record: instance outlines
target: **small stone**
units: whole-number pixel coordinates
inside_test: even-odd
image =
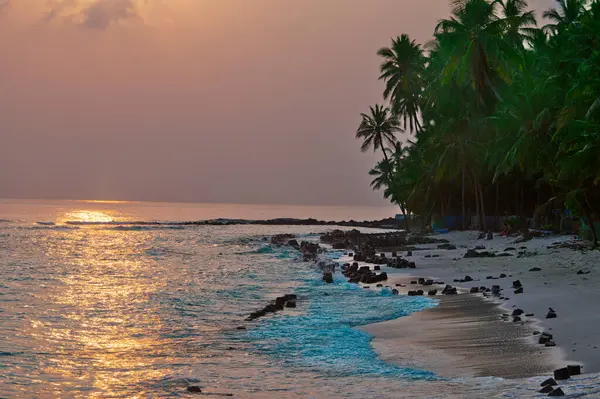
[[[201,393],[202,391],[200,387],[196,386],[188,386],[187,389],[188,392]]]
[[[537,267],[536,267],[529,269],[530,272],[534,272],[541,271],[541,268]]]
[[[532,313],[528,313],[524,316],[528,317],[532,317],[535,315]]]
[[[512,316],[519,316],[523,314],[524,312],[522,309],[518,309],[518,308],[514,310],[513,309]]]
[[[521,322],[521,318],[518,316],[514,316],[513,319],[513,323]]]
[[[520,287],[514,291],[514,294],[522,294],[524,292],[523,287]]]
[[[499,275],[499,278],[506,278],[507,276],[507,275],[503,273]]]
[[[248,329],[244,326],[239,326],[238,325],[237,330],[245,330]]]

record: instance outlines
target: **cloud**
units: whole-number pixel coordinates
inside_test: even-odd
[[[45,20],[60,20],[75,23],[91,29],[105,29],[116,23],[122,22],[128,20],[141,20],[140,12],[142,7],[147,1],[141,0],[48,0],[48,9]]]

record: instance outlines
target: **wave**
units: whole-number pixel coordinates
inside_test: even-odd
[[[394,319],[436,305],[436,301],[422,297],[412,297],[393,295],[390,290],[365,290],[358,286],[347,283],[339,275],[334,285],[327,285],[317,280],[310,280],[307,285],[297,290],[298,295],[310,301],[307,311],[300,315],[279,315],[265,319],[255,328],[247,331],[247,338],[259,352],[265,353],[286,363],[318,370],[325,374],[338,377],[357,375],[388,376],[415,379],[432,380],[437,378],[434,374],[428,371],[399,366],[385,362],[379,358],[370,345],[372,336],[353,327]]]

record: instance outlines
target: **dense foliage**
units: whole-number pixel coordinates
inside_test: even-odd
[[[467,227],[468,216],[478,215],[479,227],[486,230],[499,227],[490,223],[486,215],[513,215],[525,218],[535,216],[547,220],[549,215],[564,214],[565,209],[588,223],[598,217],[600,197],[600,0],[557,0],[556,8],[546,11],[538,21],[524,0],[454,0],[452,4],[452,17],[438,22],[432,41],[422,46],[404,35],[392,40],[391,46],[377,51],[382,60],[380,78],[386,85],[383,96],[390,106],[377,106],[364,115],[358,137],[367,138],[362,149],[372,148],[384,151],[384,159],[371,170],[374,189],[384,189],[384,195],[408,213],[420,216],[425,224],[434,215],[463,215],[463,227]],[[406,147],[390,144],[401,128],[413,134]],[[549,24],[538,27],[541,20]]]

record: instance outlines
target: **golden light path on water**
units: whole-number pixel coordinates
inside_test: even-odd
[[[91,388],[89,393],[82,397],[100,398],[117,397],[124,387],[134,387],[145,381],[157,380],[165,376],[167,369],[153,366],[153,359],[164,361],[168,355],[161,346],[160,333],[163,326],[157,309],[153,309],[149,298],[165,284],[163,279],[154,278],[160,271],[160,263],[156,263],[150,267],[136,259],[139,246],[143,243],[144,235],[137,234],[133,237],[126,232],[112,229],[102,229],[92,226],[69,230],[67,235],[60,242],[50,241],[45,254],[52,259],[69,259],[69,271],[58,277],[62,286],[61,290],[54,290],[42,302],[52,304],[48,316],[52,318],[52,312],[58,312],[66,322],[58,323],[40,321],[32,323],[32,335],[40,342],[45,342],[48,347],[43,349],[55,354],[42,370],[45,374],[57,377],[57,384],[48,384],[44,393],[51,397],[60,397],[69,393],[69,386],[65,381],[72,381],[72,386],[84,384]],[[57,222],[67,221],[96,222],[103,223],[115,220],[117,215],[99,211],[82,209],[69,212],[57,218]]]

